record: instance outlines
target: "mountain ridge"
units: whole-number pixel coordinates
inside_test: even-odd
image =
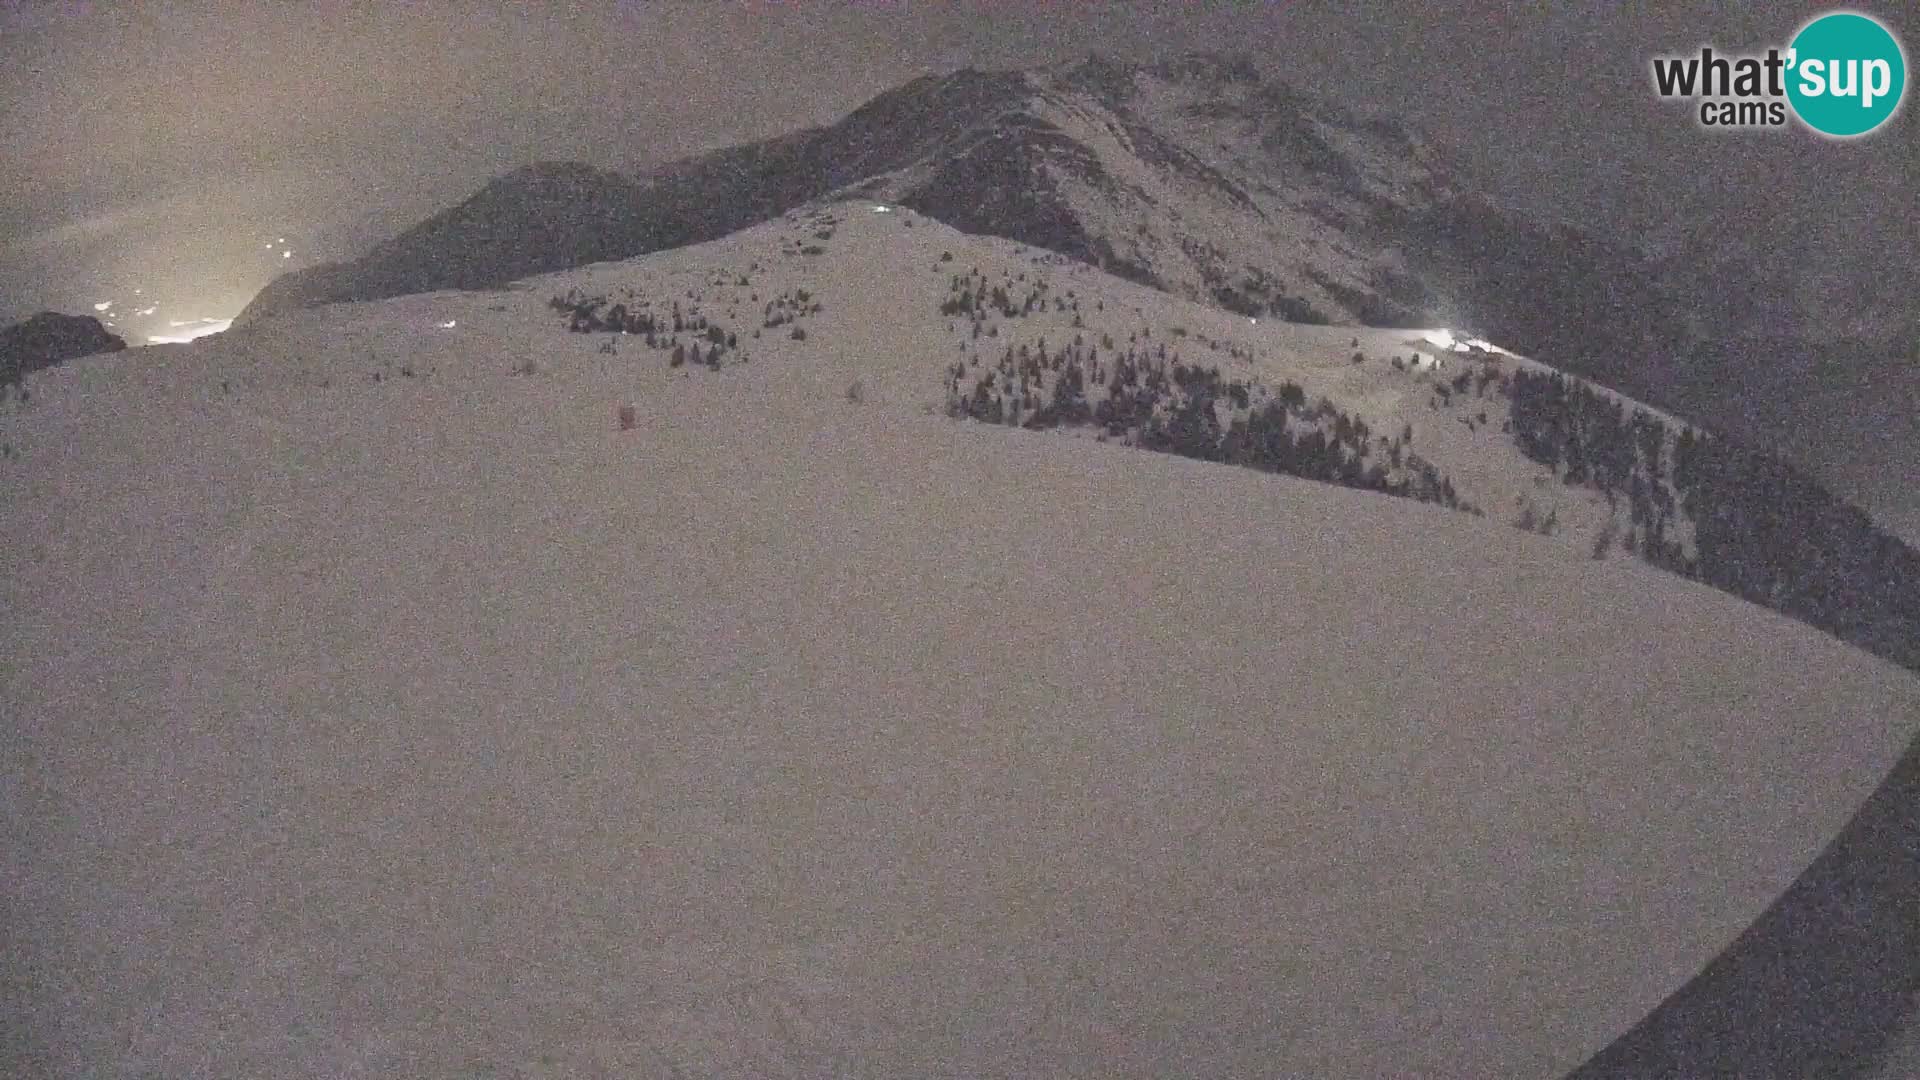
[[[1112,171],[1059,129],[1063,120],[1092,117],[1108,133],[1135,137],[1152,164],[1190,170],[1204,184],[1249,204],[1241,184],[1207,165],[1178,139],[1168,139],[1135,115],[1135,85],[1146,79],[1162,88],[1199,86],[1240,100],[1215,102],[1237,116],[1262,102],[1298,114],[1311,98],[1260,80],[1244,62],[1201,54],[1170,65],[1126,65],[1099,56],[1066,68],[992,72],[967,69],[917,79],[877,96],[835,124],[701,154],[639,173],[625,186],[608,182],[594,211],[622,222],[594,255],[616,252],[622,257],[713,238],[871,178],[915,188],[925,211],[935,217],[936,195],[915,173],[1000,169],[1010,184],[994,194],[1011,202],[992,221],[1008,238],[1037,244],[1047,228],[1019,212],[1021,188],[1046,180],[1036,165],[1080,165],[1083,181]],[[507,259],[479,276],[434,267],[426,252],[408,253],[437,234],[471,227],[455,207],[351,263],[293,273],[268,288],[241,318],[285,307],[462,285],[495,284],[554,268],[533,258]],[[491,182],[482,192],[504,203],[525,187],[525,214],[540,220],[540,229],[573,224],[568,212],[587,209],[543,203],[538,183],[543,166],[529,166]],[[1290,132],[1268,131],[1269,150],[1287,145],[1284,135],[1305,136],[1306,167],[1352,174],[1354,168],[1333,149],[1314,141],[1313,122],[1294,115]],[[1003,141],[1010,161],[981,161],[982,142]],[[1384,121],[1349,122],[1403,141],[1406,131]],[[1099,258],[1100,247],[1084,241],[1066,254]],[[1165,287],[1181,274],[1146,268]],[[1108,262],[1126,269],[1134,261],[1116,258]]]
[[[817,199],[850,196],[888,199],[962,229],[1045,247],[1144,284],[1249,315],[1350,326],[1460,326],[1667,407],[1702,414],[1707,399],[1683,386],[1684,363],[1704,338],[1650,255],[1560,223],[1541,222],[1461,185],[1442,154],[1402,120],[1357,112],[1262,75],[1243,56],[1198,52],[1157,63],[1125,63],[1097,54],[1069,65],[1009,71],[961,70],[924,76],[878,95],[835,123],[708,152],[628,176],[604,172],[562,195],[536,165],[499,177],[470,200],[416,226],[351,263],[315,267],[275,280],[242,312],[241,321],[305,305],[456,287],[495,287],[531,274],[712,240]]]

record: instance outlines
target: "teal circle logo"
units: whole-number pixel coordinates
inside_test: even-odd
[[[1788,101],[1801,120],[1820,133],[1841,138],[1863,135],[1884,124],[1899,108],[1906,86],[1906,61],[1901,45],[1887,28],[1871,17],[1847,11],[1820,16],[1804,26],[1792,41],[1789,52]]]

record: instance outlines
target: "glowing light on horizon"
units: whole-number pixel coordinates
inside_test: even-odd
[[[437,324],[441,328],[453,328],[457,325],[457,320],[450,320]]]
[[[170,320],[169,325],[173,327],[190,327],[182,333],[169,335],[149,335],[148,342],[154,344],[191,342],[196,339],[225,331],[230,327],[233,321],[230,317],[224,319]]]
[[[93,309],[98,312],[103,312],[108,310],[112,305],[112,301],[93,303]]]

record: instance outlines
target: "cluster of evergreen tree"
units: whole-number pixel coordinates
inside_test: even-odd
[[[1052,295],[1045,279],[1037,276],[1030,284],[1024,271],[991,285],[986,277],[976,266],[965,275],[952,275],[947,298],[938,307],[939,314],[950,317],[959,316],[981,319],[994,312],[1008,319],[1029,316],[1036,311],[1079,312],[1079,301],[1070,291],[1066,296]]]
[[[1588,487],[1607,495],[1611,506],[1624,499],[1628,503],[1632,528],[1622,545],[1652,563],[1687,573],[1683,545],[1671,535],[1679,523],[1674,496],[1666,481],[1671,475],[1665,422],[1639,407],[1629,414],[1621,401],[1601,393],[1583,381],[1571,379],[1557,372],[1537,373],[1521,368],[1506,383],[1511,400],[1509,428],[1517,446],[1529,458],[1555,471],[1567,485]]]
[[[567,294],[550,298],[549,307],[569,316],[568,331],[576,333],[612,332],[639,335],[658,333],[665,329],[646,308],[644,304],[637,305],[638,310],[630,310],[625,303],[609,304],[606,296],[582,297],[575,290],[570,290]]]
[[[1680,439],[1674,459],[1674,483],[1695,526],[1697,556],[1689,570],[1701,581],[1808,623],[1889,660],[1920,671],[1920,554],[1876,526],[1864,512],[1831,494],[1811,478],[1783,462],[1710,435],[1687,434]]]
[[[774,328],[795,322],[807,316],[821,311],[824,307],[808,290],[802,288],[784,292],[766,303],[763,309],[763,328]]]
[[[1309,406],[1303,389],[1289,381],[1273,392],[1260,384],[1224,378],[1216,367],[1185,364],[1162,343],[1153,350],[1133,349],[1103,358],[1097,348],[1076,337],[1070,345],[1050,354],[1043,339],[1036,348],[1010,346],[995,365],[957,363],[947,372],[948,415],[1034,429],[1081,426],[1101,427],[1107,436],[1146,449],[1385,493],[1479,513],[1459,498],[1449,479],[1405,447],[1411,435],[1376,437],[1365,423],[1323,399]]]
[[[796,224],[803,230],[812,229],[812,240],[824,242],[831,240],[840,221],[835,215],[811,215],[803,223],[788,219],[790,224]],[[781,239],[782,254],[788,256],[799,255],[816,256],[824,254],[826,249],[819,243],[808,243],[801,237],[788,236]]]
[[[1322,325],[1331,324],[1331,319],[1317,309],[1303,296],[1289,295],[1281,282],[1259,267],[1247,266],[1238,284],[1230,283],[1222,268],[1224,253],[1212,245],[1183,240],[1182,247],[1195,263],[1206,291],[1219,306],[1231,312],[1248,317],[1270,315],[1289,322]]]
[[[1565,375],[1518,372],[1512,378],[1512,435],[1528,458],[1558,470],[1567,483],[1587,486],[1630,502],[1633,528],[1621,543],[1648,561],[1802,621],[1909,668],[1920,670],[1920,554],[1874,525],[1869,517],[1791,466],[1717,436],[1686,428],[1669,444],[1667,424],[1641,408],[1628,415],[1622,404]],[[1668,533],[1682,513],[1693,525],[1695,553],[1690,559]]]
[[[676,300],[666,314],[653,313],[650,302],[637,298],[633,307],[621,302],[609,304],[606,297],[580,297],[576,291],[550,299],[548,306],[569,316],[569,332],[582,333],[616,333],[638,337],[647,347],[666,352],[672,367],[694,364],[717,370],[728,352],[738,349],[737,335],[709,321],[703,314],[684,313]]]

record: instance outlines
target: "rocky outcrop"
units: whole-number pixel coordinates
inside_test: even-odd
[[[0,330],[0,386],[19,382],[26,374],[84,356],[126,349],[126,342],[116,335],[107,332],[98,319],[90,316],[73,316],[47,311]]]

